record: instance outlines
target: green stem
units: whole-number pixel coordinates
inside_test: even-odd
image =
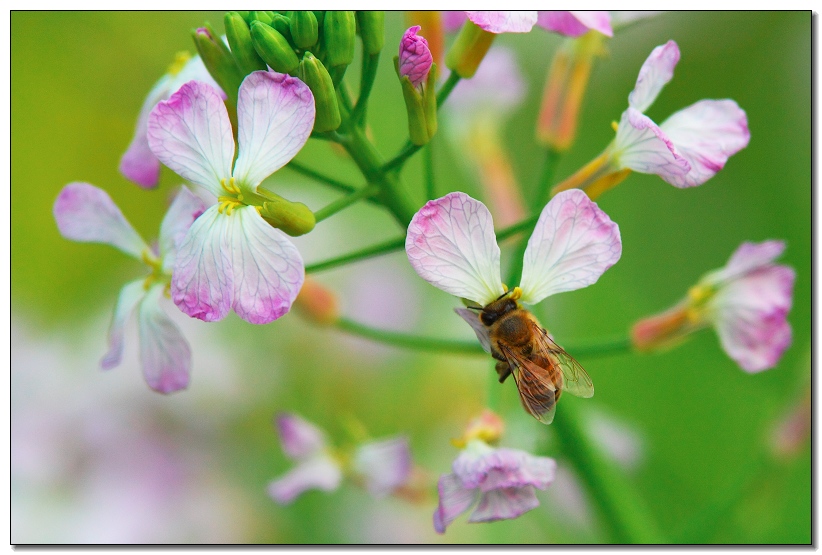
[[[419,350],[445,352],[463,354],[484,355],[485,353],[480,345],[475,341],[446,340],[412,335],[378,329],[343,318],[339,318],[335,325],[341,330],[356,335],[394,346]]]
[[[444,82],[437,94],[437,108],[438,110],[445,102],[461,78],[456,72],[451,72],[445,83]]]
[[[333,178],[324,175],[310,168],[292,160],[285,167],[311,178],[317,181],[330,186],[338,190],[348,193],[353,193],[359,190],[357,187],[347,184]]]
[[[368,101],[375,79],[379,62],[380,52],[372,56],[363,51],[362,63],[361,82],[358,100],[351,114],[351,119],[354,125],[360,125],[364,123],[365,119]]]
[[[352,262],[359,261],[379,255],[397,251],[405,247],[405,238],[402,237],[359,250],[351,253],[316,263],[305,266],[305,273],[311,273],[326,270]]]
[[[433,137],[430,143],[426,146],[423,157],[426,187],[426,200],[431,200],[436,198],[436,193],[433,154]]]
[[[610,524],[612,539],[615,543],[638,544],[663,544],[667,540],[659,529],[643,501],[636,493],[636,489],[624,476],[616,465],[605,457],[593,443],[587,432],[588,424],[575,401],[567,402],[560,405],[552,427],[560,441],[564,453],[574,464],[581,479],[586,483],[588,491],[596,503],[602,521]]]
[[[379,188],[373,185],[369,185],[364,187],[353,193],[344,197],[340,198],[314,213],[316,222],[319,222],[361,200],[372,196],[378,192]]]

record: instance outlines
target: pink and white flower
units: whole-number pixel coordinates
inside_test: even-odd
[[[556,473],[556,462],[551,458],[534,456],[524,451],[507,448],[494,448],[479,439],[471,439],[452,465],[453,472],[441,476],[438,482],[439,504],[433,516],[434,528],[439,533],[444,533],[448,525],[460,515],[474,508],[468,521],[474,523],[515,518],[539,505],[535,489],[545,490],[553,481]]]
[[[309,137],[315,118],[314,100],[309,88],[296,78],[273,72],[257,71],[247,76],[240,87],[237,108],[239,154],[232,170],[235,146],[228,114],[219,93],[211,86],[195,81],[188,82],[167,100],[159,103],[150,114],[148,124],[149,146],[158,159],[181,176],[211,192],[218,200],[190,228],[180,248],[171,285],[172,300],[187,315],[207,321],[221,320],[232,308],[244,320],[257,324],[269,323],[288,312],[304,280],[304,264],[299,252],[283,232],[269,225],[259,212],[272,197],[258,187],[264,179],[287,163],[298,153]]]
[[[485,205],[462,192],[455,192],[429,202],[417,212],[410,223],[406,240],[406,251],[411,265],[422,278],[443,291],[485,306],[506,292],[500,277],[500,250],[495,238],[492,217]],[[619,260],[622,248],[618,225],[581,191],[573,190],[556,195],[544,208],[525,249],[521,285],[521,302],[534,304],[553,294],[579,289],[592,284],[609,268]],[[470,324],[477,319],[475,313],[468,311],[470,319],[461,314]]]
[[[136,309],[138,315],[141,361],[146,382],[155,392],[168,393],[187,387],[191,362],[190,348],[177,326],[168,318],[159,305],[159,301],[168,285],[179,247],[187,231],[194,221],[205,209],[204,203],[187,189],[183,187],[173,201],[161,224],[158,249],[150,248],[129,223],[106,192],[87,183],[75,182],[64,187],[54,204],[54,216],[61,234],[70,240],[109,244],[145,263],[150,271],[149,275],[126,284],[121,290],[109,331],[109,349],[100,364],[106,371],[120,364],[123,352],[125,324]]]
[[[285,454],[298,464],[283,476],[271,482],[268,487],[268,493],[277,503],[288,504],[303,492],[312,489],[332,492],[340,486],[346,467],[329,445],[324,432],[311,423],[294,414],[284,413],[277,416],[275,422]],[[410,450],[407,438],[397,437],[365,443],[357,448],[350,462],[350,469],[371,495],[378,498],[388,495],[405,484],[412,471]]]
[[[527,11],[515,12],[484,12],[470,11],[466,12],[444,11],[443,16],[444,26],[447,31],[456,31],[466,20],[470,20],[484,30],[495,33],[508,32],[529,32],[535,24],[549,31],[572,37],[578,37],[592,29],[598,31],[609,37],[613,35],[609,13],[605,11],[547,11],[531,12]]]
[[[224,100],[226,97],[209,73],[199,55],[190,59],[186,55],[179,55],[177,60],[171,66],[166,74],[152,87],[142,105],[137,121],[133,138],[128,148],[121,158],[119,169],[126,178],[144,188],[155,188],[159,182],[160,162],[150,150],[147,139],[147,125],[150,112],[158,102],[166,99],[184,84],[193,80],[208,84],[217,90]]]
[[[784,251],[785,245],[781,240],[758,243],[743,243],[732,255],[725,267],[706,274],[690,291],[686,299],[664,313],[641,320],[632,329],[633,344],[640,350],[652,350],[675,343],[694,331],[709,326],[714,326],[724,350],[744,370],[751,373],[758,372],[774,367],[791,343],[793,335],[786,316],[791,309],[795,272],[791,267],[772,263]]]

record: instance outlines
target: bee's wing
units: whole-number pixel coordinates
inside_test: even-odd
[[[532,320],[533,331],[541,351],[555,360],[561,370],[563,378],[562,390],[578,397],[589,398],[594,395],[594,387],[591,379],[582,366],[570,355],[555,343],[545,330]]]
[[[475,311],[470,310],[466,308],[455,308],[454,311],[468,323],[473,328],[482,347],[487,353],[491,353],[491,342],[488,328],[480,321],[479,314]]]
[[[556,409],[556,399],[555,395],[556,387],[550,379],[546,370],[532,362],[516,354],[506,347],[502,346],[502,351],[511,369],[520,396],[521,402],[526,411],[539,421],[545,424],[549,424],[553,421]]]

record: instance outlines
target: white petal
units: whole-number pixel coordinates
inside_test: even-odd
[[[484,204],[461,192],[455,192],[429,202],[415,214],[408,228],[406,251],[411,265],[422,278],[445,292],[474,301],[484,306],[504,293],[500,276],[500,251],[496,241],[491,214]]]
[[[538,16],[537,11],[466,11],[467,17],[475,24],[486,31],[495,34],[512,32],[513,33],[525,33],[530,31],[537,22]]]
[[[144,286],[145,279],[141,278],[127,284],[121,289],[109,329],[108,336],[109,349],[101,361],[101,367],[106,370],[116,367],[121,361],[124,344],[124,330],[129,317],[137,305],[146,293]]]
[[[629,105],[639,111],[644,112],[654,101],[662,89],[672,78],[674,69],[680,59],[680,52],[676,43],[672,40],[663,45],[656,47],[643,64],[640,70],[634,90],[629,95]]]
[[[578,289],[594,283],[609,268],[619,260],[622,248],[619,227],[580,190],[572,189],[558,194],[546,205],[529,240],[524,256],[522,280],[523,302],[536,303],[548,296],[556,293]]]
[[[299,464],[279,479],[271,482],[268,487],[268,493],[277,503],[284,504],[289,503],[306,490],[315,489],[326,491],[333,491],[339,487],[342,479],[342,473],[340,467],[331,459],[323,454]]]
[[[658,175],[670,183],[676,185],[676,179],[690,171],[690,165],[678,152],[669,137],[649,118],[633,108],[629,108],[623,114],[620,121],[614,143],[614,150],[617,163],[620,168],[627,168],[642,173]]]
[[[267,177],[290,161],[305,144],[312,130],[315,118],[314,98],[308,86],[298,79],[275,72],[256,71],[247,76],[240,87],[238,101],[238,129],[239,155],[233,175],[239,181],[255,189]]]
[[[434,514],[434,527],[437,532],[441,534],[445,532],[446,527],[461,514],[468,510],[475,502],[480,492],[476,489],[468,489],[463,486],[461,480],[454,474],[445,474],[440,477],[438,483],[439,504],[437,509]]]
[[[231,165],[234,153],[234,143],[231,126],[225,106],[218,92],[209,85],[195,81],[190,81],[184,85],[167,100],[158,103],[149,116],[148,127],[148,140],[151,150],[158,159],[182,177],[205,188],[217,196],[223,194],[221,180],[231,178]]]
[[[152,389],[161,393],[168,393],[186,388],[188,384],[191,364],[191,352],[188,344],[178,327],[173,323],[159,306],[159,300],[166,285],[160,283],[153,286],[145,296],[139,307],[138,317],[140,341],[141,362],[145,380]]]
[[[500,489],[488,491],[482,494],[478,505],[469,518],[468,522],[488,522],[515,518],[540,505],[533,486],[527,486],[525,487]]]
[[[163,271],[170,272],[173,268],[177,251],[182,243],[188,230],[196,219],[205,212],[207,207],[202,199],[195,195],[186,187],[181,187],[165,215],[161,224],[159,238],[159,250],[162,261]]]
[[[364,478],[367,491],[373,496],[378,498],[383,497],[405,484],[409,477],[412,467],[410,448],[408,439],[404,437],[398,437],[363,444],[356,451],[353,464],[355,471]]]
[[[218,205],[213,205],[192,224],[177,254],[171,285],[172,301],[187,315],[206,321],[216,321],[226,316],[233,302],[234,286],[232,268],[232,254],[227,241],[227,229],[233,217],[218,213]]]
[[[283,232],[270,226],[253,207],[239,207],[232,212],[227,246],[233,258],[232,266],[234,290],[232,307],[241,318],[253,324],[265,324],[277,319],[288,312],[302,285],[304,278],[304,264],[298,250]]]
[[[282,413],[277,415],[275,423],[281,442],[282,447],[287,456],[295,460],[309,458],[321,452],[327,445],[325,434],[318,427],[297,415],[289,413]]]
[[[166,74],[152,87],[142,105],[138,117],[133,138],[128,148],[121,158],[119,169],[126,178],[145,188],[154,188],[158,183],[160,168],[160,163],[149,148],[147,137],[147,125],[150,112],[159,101],[167,98],[172,91],[172,78]]]
[[[139,259],[148,248],[144,241],[125,218],[120,210],[105,191],[87,183],[75,182],[67,185],[62,189],[55,202],[53,212],[59,231],[65,238],[81,242],[94,242],[108,244]]]
[[[736,249],[725,266],[721,269],[711,273],[711,281],[729,281],[740,277],[752,271],[769,265],[785,251],[785,242],[777,240],[769,240],[761,243],[745,242]]]
[[[687,174],[674,177],[672,184],[679,187],[690,187],[702,184],[723,168],[730,156],[747,146],[750,136],[745,112],[732,100],[702,100],[674,114],[659,126],[675,146],[678,153],[689,162],[691,169]]]
[[[470,310],[467,308],[455,308],[454,311],[470,325],[474,331],[482,347],[487,353],[491,353],[491,343],[489,329],[480,321],[478,312],[475,310]]]

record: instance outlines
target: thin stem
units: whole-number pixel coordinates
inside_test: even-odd
[[[336,200],[314,213],[316,222],[319,222],[363,199],[370,197],[378,192],[379,188],[374,185],[370,185],[364,187],[353,193]]]
[[[439,109],[445,102],[461,78],[457,73],[452,71],[446,81],[437,93],[437,108]]]
[[[311,132],[310,138],[328,141],[332,142],[343,143],[346,141],[346,138],[335,131],[329,131],[321,133]]]
[[[354,125],[359,125],[365,122],[365,119],[368,101],[375,79],[379,62],[380,52],[372,56],[363,51],[362,63],[361,80],[359,95],[357,102],[350,116]]]
[[[379,255],[397,251],[404,248],[405,244],[405,237],[399,238],[361,249],[357,251],[316,263],[305,266],[305,273],[311,273],[326,270],[353,262],[364,260]]]
[[[343,318],[336,321],[336,326],[341,330],[356,335],[394,346],[419,350],[445,352],[460,354],[486,355],[481,346],[475,341],[447,340],[411,335],[405,333],[382,330]]]
[[[353,193],[358,191],[358,188],[322,174],[304,165],[292,160],[285,167],[293,170],[297,172],[336,189],[348,193]]]
[[[423,158],[425,178],[426,188],[426,200],[431,200],[436,198],[436,192],[433,153],[433,137],[432,140],[426,147],[424,151],[424,158]]]

